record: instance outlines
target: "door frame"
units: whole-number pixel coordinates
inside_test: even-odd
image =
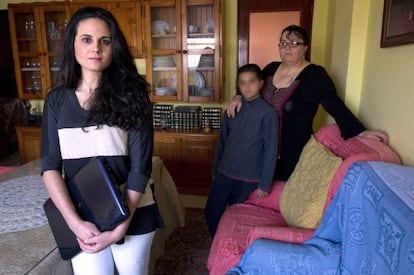
[[[310,39],[311,36],[314,0],[257,0],[253,1],[249,0],[238,0],[238,60],[238,67],[248,63],[249,57],[249,23],[250,13],[255,12],[294,11],[300,11],[300,24],[306,31]],[[310,60],[311,45],[309,44],[305,59]]]

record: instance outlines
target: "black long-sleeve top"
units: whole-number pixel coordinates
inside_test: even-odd
[[[120,183],[126,183],[126,189],[133,190],[144,194],[141,200],[149,200],[153,203],[143,206],[138,206],[131,221],[127,234],[132,235],[142,234],[154,231],[156,228],[163,227],[163,222],[159,213],[152,188],[147,188],[152,169],[153,133],[152,121],[147,122],[140,130],[126,131],[116,126],[100,125],[99,127],[93,123],[85,124],[89,112],[81,107],[76,97],[74,89],[59,87],[51,91],[46,98],[42,123],[41,158],[42,173],[49,170],[63,171],[65,178],[70,178],[94,156],[103,156],[108,162]]]

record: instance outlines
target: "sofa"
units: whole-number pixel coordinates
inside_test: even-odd
[[[253,274],[257,275],[312,274],[380,274],[384,275],[403,274],[414,274],[414,233],[413,229],[414,221],[414,168],[385,162],[359,162],[353,164],[348,171],[338,192],[325,214],[322,222],[312,237],[302,245],[263,239],[256,240],[247,249],[238,265],[230,270],[227,275]]]
[[[322,219],[324,213],[337,192],[349,167],[355,162],[364,161],[378,161],[400,163],[399,156],[388,146],[378,141],[356,137],[345,140],[341,137],[338,125],[333,124],[322,127],[307,144],[304,148],[297,166],[287,182],[274,182],[268,197],[257,199],[254,192],[246,202],[229,207],[222,216],[210,250],[207,265],[211,275],[224,274],[232,267],[236,266],[249,245],[258,239],[264,239],[296,244],[302,244],[311,238]],[[318,160],[314,151],[305,149],[313,138],[313,144],[322,147],[327,158],[322,161]],[[312,187],[305,194],[297,191],[309,187],[299,185],[304,182]],[[316,207],[313,201],[317,201],[314,196],[314,189],[319,192],[319,202]],[[307,166],[307,162],[314,162],[312,166],[301,172],[299,168]],[[292,189],[291,178],[293,183],[300,184]],[[324,171],[328,165],[332,171]],[[316,175],[315,179],[307,178],[311,175]],[[294,194],[289,199],[286,194]],[[310,202],[308,206],[304,201]],[[322,188],[322,182],[326,182]],[[300,194],[295,197],[295,193]]]

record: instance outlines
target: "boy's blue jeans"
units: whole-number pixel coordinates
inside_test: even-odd
[[[230,205],[245,202],[249,196],[257,187],[257,182],[249,182],[237,180],[228,177],[217,171],[212,185],[210,191],[207,201],[205,209],[205,217],[209,232],[211,237],[214,238],[220,219],[229,204]]]

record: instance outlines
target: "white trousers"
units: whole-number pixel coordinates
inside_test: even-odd
[[[73,271],[75,275],[114,275],[114,265],[115,265],[119,275],[147,275],[148,271],[149,261],[152,242],[155,232],[151,232],[146,234],[138,235],[125,236],[125,243],[120,245],[114,244],[97,253],[90,253],[82,252],[71,259]]]

